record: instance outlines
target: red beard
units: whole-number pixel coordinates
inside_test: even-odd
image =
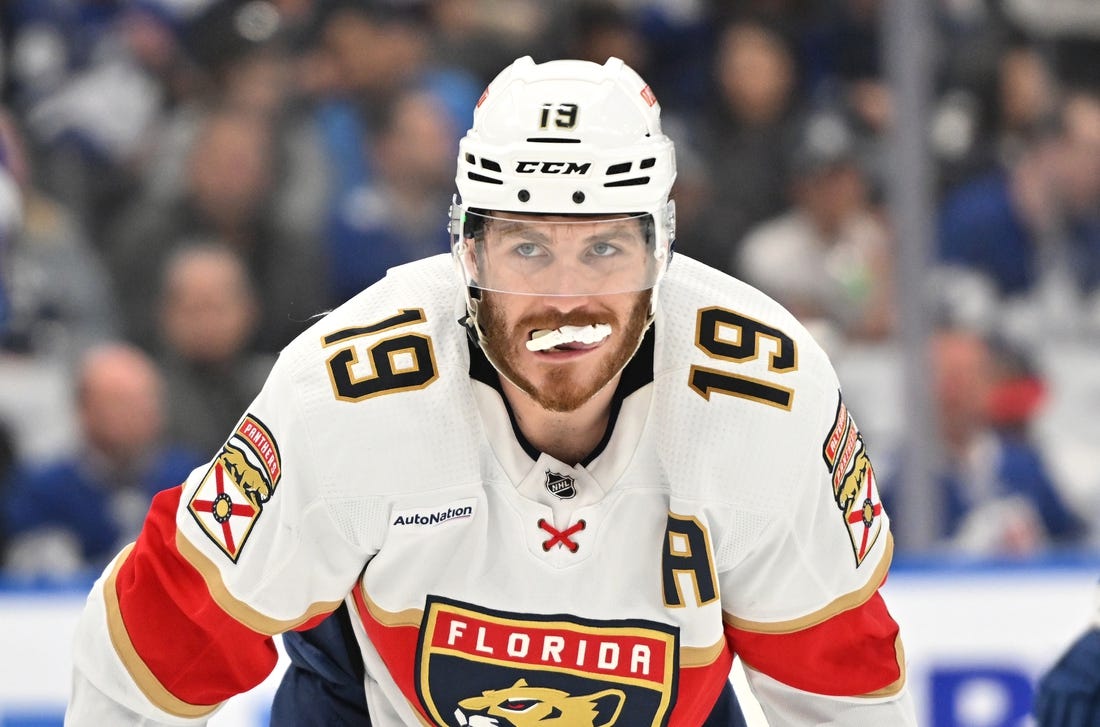
[[[546,410],[565,413],[576,410],[602,389],[623,369],[635,352],[647,327],[651,295],[650,290],[640,294],[623,321],[610,309],[588,309],[566,312],[548,310],[528,315],[516,322],[510,329],[503,315],[506,295],[483,290],[478,310],[479,322],[484,338],[484,353],[501,374]],[[519,362],[524,355],[530,355],[525,346],[531,331],[556,329],[566,325],[587,326],[599,323],[611,324],[610,352],[600,352],[595,368],[570,363],[542,365],[543,376],[539,385],[521,373]]]

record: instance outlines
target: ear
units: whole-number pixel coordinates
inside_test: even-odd
[[[625,693],[617,689],[610,689],[592,694],[588,697],[595,707],[597,714],[596,719],[593,723],[593,727],[605,727],[616,724],[625,702]]]

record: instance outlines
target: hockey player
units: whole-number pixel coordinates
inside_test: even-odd
[[[331,631],[343,624],[354,649],[338,657],[352,674],[361,658],[363,692],[374,727],[399,725],[738,725],[728,673],[736,653],[771,725],[915,725],[898,628],[878,591],[893,553],[866,447],[823,351],[785,310],[747,285],[684,257],[674,258],[673,143],[660,131],[659,104],[646,83],[616,58],[602,64],[519,59],[491,82],[459,147],[452,253],[393,269],[384,279],[319,321],[285,349],[258,397],[211,460],[180,487],[157,496],[137,543],[122,551],[93,588],[77,631],[70,724],[200,724],[227,698],[255,686],[276,661],[272,637],[323,623]],[[314,642],[293,639],[294,674],[310,673],[309,659],[332,652],[336,633]],[[312,682],[314,696],[350,692]]]
[[[1093,727],[1100,723],[1100,594],[1097,595],[1098,611],[1089,625],[1064,651],[1038,682],[1034,713],[1038,727]]]

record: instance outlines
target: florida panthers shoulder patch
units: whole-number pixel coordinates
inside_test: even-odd
[[[217,456],[189,502],[188,509],[206,534],[233,562],[237,561],[249,534],[262,512],[263,506],[273,496],[281,476],[281,462],[278,447],[271,433],[261,421],[252,415],[246,415]]]
[[[841,512],[850,537],[857,568],[861,564],[881,533],[882,521],[882,504],[878,493],[874,472],[861,435],[841,398],[838,403],[835,420],[823,444],[822,455],[831,476],[833,498]]]

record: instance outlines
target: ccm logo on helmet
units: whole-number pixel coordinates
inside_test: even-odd
[[[582,175],[587,173],[591,166],[591,162],[579,163],[574,162],[518,161],[515,169],[516,173],[527,174],[537,173],[548,174],[563,174],[567,175],[576,174]]]

